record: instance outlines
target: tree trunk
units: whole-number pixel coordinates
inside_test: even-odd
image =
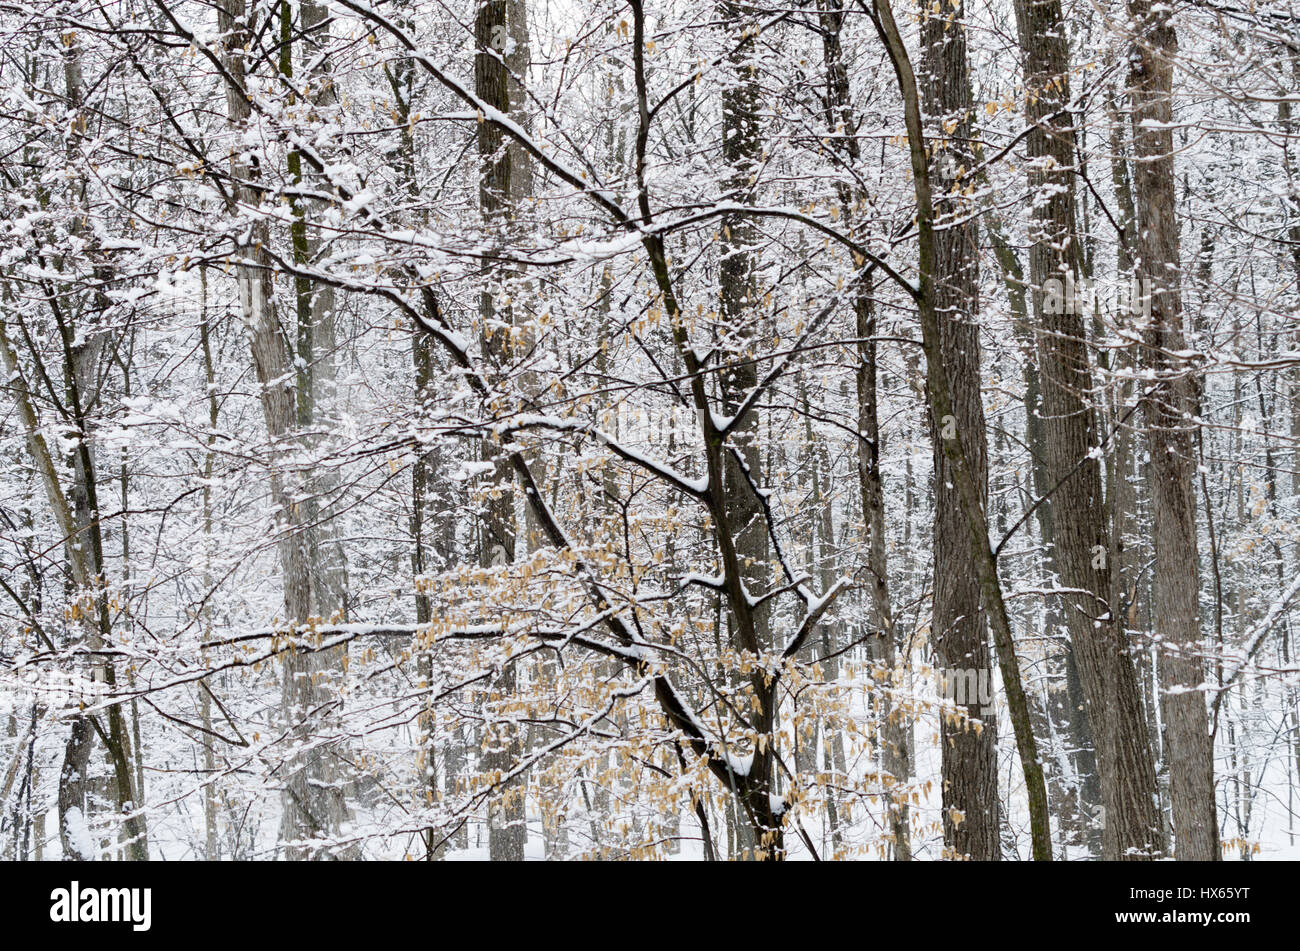
[[[902,672],[896,670],[898,632],[893,618],[885,540],[884,482],[879,463],[882,449],[878,407],[877,374],[876,317],[872,283],[865,279],[859,281],[854,303],[858,358],[855,374],[858,420],[857,462],[859,487],[867,542],[871,592],[874,660],[888,673],[889,682],[880,703],[882,765],[895,785],[904,785],[911,775],[911,724],[902,710],[895,710],[891,697]],[[832,131],[851,173],[855,173],[861,150],[856,135],[858,122],[851,96],[841,41],[844,13],[842,0],[824,0],[820,17],[823,34],[823,49],[827,78],[828,129]],[[909,806],[904,791],[890,797],[887,806],[895,859],[911,859]],[[840,212],[846,224],[852,222],[858,206],[865,205],[866,195],[862,188],[839,187]]]
[[[722,330],[719,387],[723,413],[732,417],[758,383],[758,362],[754,360],[755,342],[761,337],[762,311],[756,273],[758,233],[754,221],[746,215],[724,217],[719,248],[719,287]],[[753,186],[760,169],[762,142],[759,118],[760,89],[751,68],[753,45],[739,42],[744,30],[754,25],[753,12],[740,3],[724,0],[718,4],[718,18],[726,32],[728,81],[721,95],[723,179],[729,198],[745,205],[753,202]],[[762,483],[762,460],[759,443],[760,413],[752,410],[727,441],[737,452],[723,451],[724,507],[733,532],[745,586],[752,598],[759,598],[767,591],[769,547],[766,521],[761,502],[749,483]],[[737,854],[758,856],[757,830],[751,818],[737,823]],[[771,648],[770,601],[753,610],[756,639],[760,650]],[[746,649],[741,642],[731,646]]]
[[[987,645],[978,613],[972,617],[968,581],[973,569],[991,621],[1002,679],[1028,796],[1034,859],[1048,862],[1052,857],[1046,789],[994,552],[989,542],[986,509],[987,479],[983,422],[978,380],[977,328],[970,324],[974,294],[972,249],[954,241],[954,233],[973,243],[972,228],[952,220],[942,231],[936,225],[936,191],[951,195],[962,167],[959,150],[949,143],[932,167],[915,74],[888,0],[875,0],[872,17],[893,66],[902,98],[917,211],[919,281],[911,291],[920,321],[926,363],[925,394],[936,448],[936,491],[962,514],[966,531],[965,558],[956,548],[952,510],[936,502],[936,565],[953,568],[953,575],[937,578],[933,619],[938,659],[975,679],[989,676]],[[958,853],[998,858],[997,771],[979,730],[962,735],[944,736],[944,803],[945,841]],[[958,123],[950,128],[955,143],[969,142],[970,95],[960,6],[951,18],[927,16],[922,28],[922,49],[930,65],[929,98],[950,103]],[[959,802],[975,812],[976,829],[962,831],[967,817]],[[961,398],[954,397],[953,379],[957,379]],[[961,651],[963,635],[969,639],[969,651]]]
[[[953,221],[934,231],[933,292],[939,327],[939,343],[948,380],[950,415],[931,419],[934,453],[934,572],[932,631],[938,668],[981,687],[959,701],[970,720],[964,723],[944,716],[941,731],[944,840],[952,852],[980,861],[1001,858],[996,754],[996,715],[991,706],[986,709],[981,696],[991,696],[992,664],[978,575],[970,569],[970,530],[943,442],[956,439],[978,492],[980,509],[986,511],[988,470],[984,415],[980,391],[978,252],[978,225]],[[939,201],[956,187],[958,169],[975,165],[969,149],[971,96],[962,8],[955,17],[923,14],[920,42],[925,113],[938,124],[957,122],[941,150],[936,144],[932,188]],[[939,204],[935,210],[956,220],[964,211],[960,206]]]
[[[1179,233],[1176,215],[1172,121],[1173,59],[1178,46],[1170,6],[1145,0],[1129,0],[1128,10],[1136,30],[1130,76],[1135,165],[1134,190],[1137,221],[1137,271],[1142,289],[1142,305],[1151,307],[1144,342],[1144,359],[1159,385],[1143,399],[1150,454],[1155,561],[1154,592],[1155,635],[1160,653],[1161,697],[1169,766],[1175,857],[1180,860],[1221,860],[1216,813],[1212,752],[1205,698],[1201,686],[1205,678],[1201,649],[1195,474],[1195,395],[1193,379],[1179,354],[1185,347],[1179,278]]]
[[[754,343],[761,337],[762,309],[756,273],[758,233],[753,218],[744,215],[724,217],[719,250],[719,285],[722,322],[725,328],[720,389],[723,412],[731,416],[758,383],[758,363],[754,358]],[[759,120],[761,91],[751,68],[753,44],[738,44],[742,31],[754,24],[752,12],[742,4],[725,0],[718,6],[718,16],[727,31],[729,80],[722,94],[722,157],[725,164],[724,187],[732,199],[743,204],[753,203],[753,185],[760,168],[763,145]],[[738,450],[739,459],[727,452],[724,458],[726,505],[735,533],[737,551],[745,567],[745,584],[755,598],[766,592],[769,549],[766,522],[760,501],[747,482],[761,483],[762,459],[758,440],[762,414],[750,411],[743,423],[735,428],[730,441]],[[770,646],[769,612],[764,606],[755,613],[760,645]]]
[[[265,421],[272,445],[271,496],[277,515],[277,550],[281,570],[286,619],[298,636],[310,636],[310,622],[320,616],[320,594],[312,586],[310,488],[297,472],[281,472],[276,463],[300,441],[299,424],[311,405],[310,393],[301,392],[305,383],[291,368],[290,355],[275,304],[274,282],[269,258],[270,230],[264,218],[253,218],[249,241],[243,250],[246,262],[237,268],[241,314],[248,337]],[[345,788],[338,778],[343,759],[329,743],[298,751],[323,730],[318,711],[327,701],[326,678],[333,659],[316,652],[301,653],[290,648],[282,662],[281,713],[293,736],[294,758],[284,775],[280,837],[288,859],[335,857],[310,841],[335,834],[347,817]],[[241,135],[252,113],[242,90],[246,88],[246,59],[254,29],[245,0],[224,0],[219,16],[224,45],[223,54],[229,78],[226,92],[228,121],[237,135]],[[259,192],[251,186],[262,174],[256,157],[249,158],[236,148],[230,157],[236,210],[255,208],[260,202]],[[294,236],[294,261],[300,265],[306,259],[300,232]],[[305,288],[296,285],[298,308]],[[282,17],[287,15],[287,4],[281,3]],[[291,46],[281,52],[291,57]]]
[[[1017,0],[1016,11],[1025,63],[1027,115],[1034,124],[1028,138],[1029,184],[1034,203],[1031,227],[1030,276],[1036,321],[1044,455],[1053,533],[1052,558],[1066,592],[1061,595],[1097,755],[1103,802],[1103,858],[1153,858],[1161,852],[1154,769],[1136,674],[1117,607],[1112,607],[1110,549],[1097,448],[1096,413],[1089,396],[1094,390],[1081,307],[1077,294],[1081,248],[1076,231],[1074,183],[1075,138],[1069,106],[1069,52],[1059,0]]]
[[[511,73],[527,63],[527,44],[518,48],[524,13],[523,0],[480,0],[475,22],[474,80],[476,96],[507,115],[519,115],[520,90]],[[527,175],[528,164],[520,149],[494,123],[479,123],[477,143],[480,160],[479,212],[503,245],[512,233],[520,185],[517,177]],[[486,566],[512,564],[516,556],[515,500],[512,470],[506,456],[495,445],[483,443],[484,458],[494,462],[493,484],[483,525],[484,540],[480,561]],[[489,364],[502,374],[508,370],[512,349],[513,323],[509,304],[511,273],[508,267],[489,265],[479,297],[479,314],[484,334],[483,345]],[[491,793],[488,802],[489,857],[494,861],[523,861],[526,841],[525,808],[526,779],[519,777]],[[514,724],[489,721],[482,764],[487,773],[508,771],[521,754],[520,738]],[[510,661],[491,687],[489,702],[512,696],[516,692],[518,671]]]

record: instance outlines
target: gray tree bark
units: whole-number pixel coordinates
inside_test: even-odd
[[[963,303],[969,306],[971,276],[964,262],[969,251],[953,246],[951,232],[962,233],[961,218],[942,220],[961,200],[953,189],[964,168],[942,135],[927,145],[920,93],[911,61],[888,0],[876,0],[870,14],[892,64],[901,94],[916,204],[919,281],[909,292],[917,308],[926,363],[925,394],[936,448],[942,446],[942,458],[936,466],[936,484],[961,511],[966,529],[966,559],[951,549],[954,524],[936,525],[936,564],[940,563],[941,536],[946,563],[975,576],[990,618],[1009,713],[1028,794],[1033,857],[1048,862],[1052,854],[1046,787],[998,571],[997,554],[990,545],[986,510],[987,474],[977,373],[972,384],[968,360],[979,357],[951,326]],[[970,127],[969,85],[960,5],[950,17],[926,14],[922,27],[922,53],[938,69],[930,69],[929,96],[961,103],[945,134],[960,133],[963,122]],[[997,774],[976,746],[956,774],[957,783],[945,786],[944,795],[959,795],[979,813],[978,835],[973,839],[960,830],[967,816],[958,809],[945,809],[946,841],[975,845],[982,853],[997,851]],[[968,616],[939,618],[938,603],[956,604],[954,595],[967,595],[959,580],[956,590],[935,591],[935,638],[951,634],[959,621],[973,641],[982,627],[971,630]],[[940,663],[956,661],[976,682],[989,668],[977,666],[981,647],[987,656],[987,641],[981,636],[964,655],[952,640],[940,655]],[[960,419],[977,414],[975,432],[960,432]],[[948,42],[944,39],[949,23],[957,32]],[[957,135],[956,144],[969,143],[969,135]],[[954,377],[962,396],[954,397]],[[957,747],[955,737],[945,756]]]
[[[911,724],[902,711],[893,709],[892,683],[897,665],[898,635],[891,602],[885,534],[884,482],[880,467],[882,445],[879,421],[877,379],[876,313],[871,281],[860,280],[853,304],[858,357],[855,374],[858,420],[857,465],[860,496],[868,544],[874,660],[890,673],[891,686],[882,692],[880,701],[882,765],[895,784],[904,784],[911,776]],[[820,17],[827,82],[828,128],[839,133],[832,139],[852,172],[861,158],[861,151],[856,132],[859,122],[853,105],[841,39],[845,16],[842,0],[823,0]],[[909,806],[905,795],[896,795],[887,806],[895,859],[911,859]],[[838,188],[841,215],[848,226],[867,197],[863,187],[843,185]]]
[[[274,280],[269,258],[270,234],[266,219],[254,216],[237,275],[241,315],[248,338],[268,435],[272,444],[271,495],[276,511],[278,556],[282,577],[286,620],[301,637],[310,637],[310,627],[326,606],[323,590],[313,590],[311,557],[313,524],[309,487],[301,473],[281,471],[276,462],[299,443],[301,422],[311,402],[310,386],[293,369],[285,339],[300,339],[298,334],[285,335],[275,303]],[[339,776],[344,759],[328,742],[317,746],[313,736],[328,725],[318,713],[327,704],[329,671],[338,662],[324,653],[289,651],[281,665],[281,711],[292,737],[294,753],[284,775],[280,837],[288,859],[331,858],[333,854],[310,841],[335,834],[347,817],[346,789]],[[227,86],[227,120],[238,138],[252,115],[246,94],[247,59],[258,9],[242,0],[224,0],[219,12]],[[236,146],[231,152],[234,210],[255,208],[261,202],[255,183],[264,175],[256,156],[247,156]],[[293,235],[295,263],[304,263],[301,232]],[[303,288],[296,285],[296,301],[301,301]]]
[[[950,418],[930,417],[934,447],[934,566],[932,633],[938,668],[992,684],[992,661],[978,575],[970,569],[970,533],[944,441],[956,438],[978,492],[980,509],[986,511],[988,470],[985,421],[980,390],[980,350],[976,320],[979,312],[978,225],[973,221],[959,222],[962,206],[941,201],[956,187],[959,168],[972,169],[970,109],[972,104],[963,9],[956,16],[921,14],[921,83],[925,113],[938,123],[957,122],[950,133],[933,139],[944,144],[932,166],[931,181],[939,213],[954,219],[934,230],[933,293],[939,324],[939,341],[948,378]],[[944,844],[954,852],[978,860],[1000,859],[1000,810],[996,762],[996,716],[985,712],[977,690],[963,702],[969,722],[955,722],[945,716],[941,729]]]
[[[1016,12],[1025,63],[1027,116],[1034,124],[1027,139],[1030,190],[1034,204],[1031,225],[1030,278],[1036,322],[1044,457],[1052,530],[1052,559],[1066,593],[1061,596],[1096,750],[1103,805],[1102,855],[1108,859],[1156,857],[1161,849],[1154,768],[1137,679],[1118,606],[1112,605],[1111,552],[1099,459],[1093,379],[1081,306],[1070,294],[1080,278],[1081,247],[1075,226],[1075,137],[1070,107],[1069,53],[1060,0],[1017,0]]]
[[[474,75],[476,96],[507,115],[520,115],[522,92],[517,79],[529,61],[523,0],[481,0],[476,13]],[[531,168],[522,150],[493,123],[479,123],[477,143],[480,161],[480,214],[503,243],[513,234],[521,188],[527,187]],[[484,518],[481,560],[485,567],[512,563],[516,556],[517,531],[512,469],[506,456],[494,445],[483,443],[484,458],[494,462],[493,487]],[[505,304],[513,275],[508,267],[489,265],[484,276],[484,286],[479,295],[479,311],[484,333],[483,345],[489,363],[501,374],[508,373],[514,348],[512,344],[513,322],[510,306]],[[523,861],[527,834],[525,819],[526,778],[519,777],[503,787],[494,790],[488,801],[489,856],[492,861]],[[517,729],[508,723],[487,722],[482,766],[489,774],[507,770],[518,760],[522,748]],[[516,693],[518,672],[509,661],[493,684],[490,694],[498,700]]]
[[[1199,563],[1196,514],[1195,387],[1188,365],[1177,356],[1185,347],[1179,275],[1179,227],[1176,213],[1172,121],[1173,58],[1178,48],[1172,7],[1147,0],[1129,0],[1128,11],[1135,28],[1130,79],[1134,144],[1134,189],[1137,224],[1137,271],[1150,312],[1144,342],[1144,361],[1160,385],[1143,400],[1150,457],[1155,560],[1154,585],[1155,634],[1159,653],[1161,704],[1167,743],[1175,857],[1180,860],[1221,860],[1214,788],[1213,759],[1205,697],[1200,687],[1205,679],[1199,609]]]

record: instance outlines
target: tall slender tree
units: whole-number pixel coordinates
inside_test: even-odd
[[[1112,604],[1111,551],[1101,471],[1094,383],[1079,294],[1082,245],[1076,232],[1075,183],[1077,152],[1070,89],[1069,50],[1060,0],[1017,0],[1016,11],[1021,47],[1025,55],[1025,103],[1032,126],[1026,141],[1032,206],[1030,278],[1037,330],[1037,349],[1047,495],[1042,504],[1051,509],[1052,561],[1060,575],[1065,616],[1086,702],[1087,717],[1096,746],[1103,801],[1103,854],[1108,859],[1153,857],[1161,853],[1155,773],[1137,679],[1118,606]]]
[[[527,38],[522,0],[481,0],[475,17],[474,94],[504,115],[519,115],[521,106],[520,68],[527,65]],[[518,235],[516,220],[525,176],[529,175],[527,156],[498,124],[479,123],[477,143],[480,160],[479,201],[481,214],[502,250],[512,235]],[[508,267],[488,265],[479,295],[479,311],[485,352],[498,374],[494,384],[504,384],[519,353],[510,303],[513,273]],[[485,566],[502,566],[515,561],[519,537],[515,519],[514,474],[507,456],[496,447],[485,443],[483,452],[495,465],[483,528],[482,561]],[[524,812],[526,783],[517,780],[493,792],[489,799],[489,854],[493,861],[522,861],[527,835]],[[521,744],[517,729],[509,722],[490,723],[485,741],[484,766],[491,771],[507,772],[520,755]],[[491,690],[498,700],[509,697],[517,689],[518,669],[508,660]]]
[[[1128,9],[1134,30],[1131,75],[1137,273],[1141,283],[1143,308],[1149,308],[1143,351],[1145,363],[1159,383],[1143,400],[1149,450],[1155,563],[1153,612],[1159,660],[1161,699],[1169,771],[1175,856],[1182,860],[1221,860],[1214,788],[1214,769],[1204,685],[1205,675],[1200,624],[1195,436],[1196,394],[1193,366],[1186,362],[1180,275],[1180,245],[1174,170],[1173,116],[1174,68],[1178,46],[1173,7],[1144,0],[1129,0]]]

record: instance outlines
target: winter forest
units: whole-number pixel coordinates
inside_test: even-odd
[[[1278,0],[2,0],[0,15],[0,856],[6,859],[1254,860],[1300,856],[1300,3]]]

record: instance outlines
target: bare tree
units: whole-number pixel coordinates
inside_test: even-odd
[[[1076,145],[1070,96],[1068,44],[1059,0],[1017,0],[1016,13],[1025,66],[1027,116],[1034,124],[1027,138],[1029,187],[1034,209],[1031,228],[1030,277],[1036,322],[1044,453],[1052,531],[1052,561],[1060,575],[1064,611],[1086,701],[1087,718],[1096,745],[1103,800],[1103,855],[1109,859],[1154,857],[1161,852],[1154,769],[1138,683],[1118,606],[1111,604],[1111,550],[1102,484],[1093,377],[1079,300],[1065,299],[1079,285],[1082,245],[1076,232],[1075,188]]]
[[[1205,676],[1200,625],[1194,417],[1197,411],[1193,370],[1180,356],[1185,350],[1180,274],[1179,235],[1175,196],[1172,94],[1177,39],[1171,7],[1142,0],[1130,0],[1128,9],[1135,28],[1131,76],[1137,271],[1143,286],[1143,304],[1151,306],[1144,342],[1145,365],[1155,373],[1160,385],[1143,400],[1149,443],[1155,563],[1153,611],[1160,669],[1161,701],[1169,767],[1175,856],[1181,860],[1220,860],[1212,752],[1203,683]]]

